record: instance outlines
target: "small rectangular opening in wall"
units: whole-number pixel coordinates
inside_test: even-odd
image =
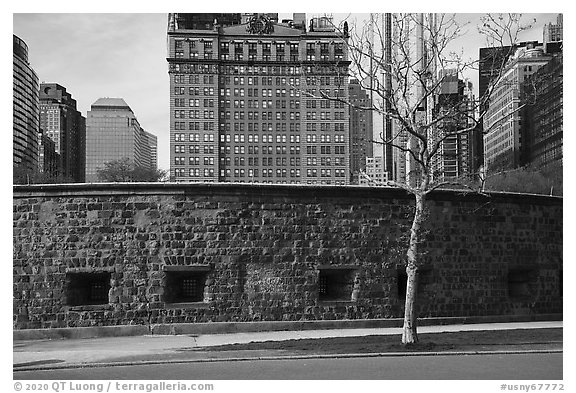
[[[356,269],[320,269],[318,281],[318,295],[320,301],[352,301],[352,295],[356,273]]]
[[[165,300],[168,303],[204,302],[204,296],[207,274],[209,273],[205,271],[166,271]]]
[[[110,276],[110,272],[97,272],[95,273],[66,273],[66,303],[71,306],[109,304]]]
[[[531,285],[536,281],[539,272],[535,269],[525,268],[517,268],[509,270],[508,275],[508,291],[509,297],[514,298],[530,298],[533,294],[531,289]]]

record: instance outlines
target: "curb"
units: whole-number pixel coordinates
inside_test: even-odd
[[[338,320],[302,321],[272,321],[250,322],[216,322],[148,325],[133,325],[65,328],[13,330],[13,340],[72,339],[150,335],[175,335],[245,333],[275,331],[302,330],[347,329],[356,328],[402,328],[403,318],[389,318],[387,319]],[[439,318],[424,318],[418,319],[418,326],[465,324],[556,321],[563,321],[563,314],[541,314],[517,316],[507,315]]]
[[[513,350],[491,351],[458,351],[436,352],[400,352],[366,353],[328,354],[274,356],[242,357],[215,358],[172,360],[117,362],[60,365],[31,367],[23,367],[13,366],[13,372],[38,371],[45,371],[61,369],[100,368],[106,367],[137,366],[173,364],[200,363],[251,361],[298,360],[317,359],[352,358],[393,357],[428,356],[462,356],[487,355],[539,354],[554,353],[563,353],[563,349],[545,349],[541,350]]]

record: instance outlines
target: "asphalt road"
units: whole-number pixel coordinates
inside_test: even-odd
[[[424,380],[562,380],[563,353],[544,354],[474,355],[442,356],[413,356],[325,359],[250,361],[161,364],[88,368],[60,369],[37,371],[13,372],[13,380],[56,380],[65,379],[76,380],[80,379],[109,380],[194,380],[198,381],[215,380],[310,380],[314,379],[333,380],[394,380],[401,379]]]

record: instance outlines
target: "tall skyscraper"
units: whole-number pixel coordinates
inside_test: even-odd
[[[484,131],[484,163],[489,171],[515,168],[521,165],[521,113],[520,108],[523,103],[520,94],[521,83],[549,61],[551,57],[545,54],[541,45],[530,44],[524,47],[517,48],[514,54],[508,61],[505,67],[501,78],[495,85],[483,123]]]
[[[28,171],[34,171],[38,169],[39,151],[39,88],[37,75],[28,62],[28,48],[25,42],[15,35],[13,35],[13,163],[14,167],[19,167]]]
[[[415,42],[415,53],[416,57],[412,59],[412,53],[407,53],[406,55],[414,65],[413,71],[418,74],[424,76],[417,82],[407,88],[413,90],[415,101],[410,105],[415,105],[416,111],[414,116],[417,123],[426,124],[431,124],[435,99],[437,98],[433,88],[431,88],[434,76],[438,74],[437,58],[432,51],[437,49],[433,43],[436,38],[432,36],[437,30],[437,14],[423,14],[421,13],[417,15],[414,32],[409,27],[407,33],[411,36],[415,32],[415,37],[409,36],[405,38],[408,42],[413,39]],[[411,154],[406,154],[406,183],[412,186],[416,186],[420,182],[422,167],[414,158]],[[420,140],[414,135],[406,135],[406,147],[412,152],[417,152],[419,148]]]
[[[152,169],[156,169],[155,163],[157,146],[155,137],[142,129],[133,111],[122,98],[100,98],[92,104],[91,109],[87,114],[86,129],[86,182],[98,182],[98,169],[104,168],[105,163],[126,158],[134,165]]]
[[[350,132],[350,169],[352,178],[350,183],[358,184],[360,173],[366,169],[366,157],[373,157],[373,136],[372,111],[360,108],[368,108],[371,106],[370,97],[367,93],[360,85],[356,79],[351,79],[349,85],[349,98],[352,105],[349,107],[350,115],[350,122],[349,126]]]
[[[76,182],[84,182],[85,177],[86,133],[86,120],[76,108],[76,102],[63,86],[55,83],[40,83],[40,124],[45,134],[54,141],[56,151],[60,156],[59,174]]]
[[[400,141],[399,136],[394,134],[395,121],[389,114],[393,112],[393,78],[391,65],[394,52],[393,37],[396,32],[393,28],[393,14],[389,13],[382,14],[371,14],[368,22],[369,39],[368,54],[369,68],[366,75],[361,76],[369,92],[370,99],[373,105],[382,109],[382,113],[378,112],[373,113],[373,138],[376,142],[373,146],[373,156],[382,156],[384,161],[384,169],[387,173],[387,177],[391,180],[405,182],[404,176],[400,179],[396,176],[398,164],[406,165],[397,155],[399,150],[391,145],[390,140],[395,145],[406,144]]]
[[[473,159],[471,147],[471,141],[474,132],[475,104],[471,83],[467,83],[460,79],[456,70],[444,70],[439,73],[440,91],[435,100],[433,111],[433,118],[438,120],[435,127],[431,129],[430,136],[431,146],[441,139],[444,139],[439,145],[438,153],[432,157],[432,167],[433,179],[442,180],[458,178],[473,174]]]
[[[307,27],[303,14],[294,14],[294,19],[278,23],[276,14],[170,14],[168,26],[168,57],[170,81],[170,137],[171,175],[176,181],[349,184],[349,113],[346,104],[317,98],[324,94],[348,100],[348,63],[345,39],[334,28],[327,17],[312,19]]]
[[[385,90],[384,97],[385,95],[384,108],[387,113],[392,113],[392,86],[391,63],[393,59],[392,54],[392,13],[385,13],[383,20],[384,42],[383,54],[384,56],[384,62],[383,85]],[[384,169],[390,178],[395,172],[393,145],[388,144],[383,147]],[[391,116],[383,116],[383,135],[386,141],[392,140],[393,136],[393,120]]]

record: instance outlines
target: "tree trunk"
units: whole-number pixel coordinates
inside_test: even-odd
[[[417,329],[417,293],[418,271],[418,246],[421,226],[424,218],[424,214],[425,194],[416,194],[415,212],[410,234],[410,240],[407,255],[407,263],[406,267],[407,279],[404,320],[402,340],[402,344],[409,344],[418,342]]]

